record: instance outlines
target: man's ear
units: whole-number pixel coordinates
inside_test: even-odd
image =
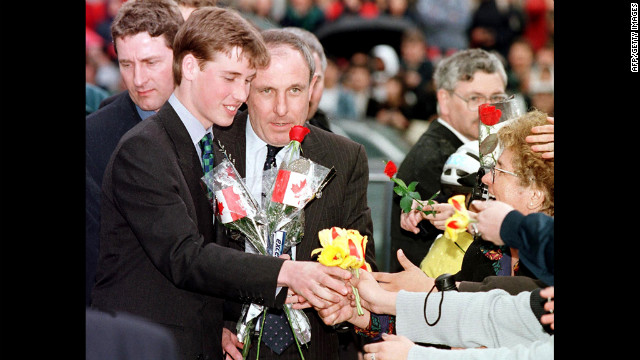
[[[437,99],[437,103],[441,114],[445,115],[449,114],[449,108],[451,99],[451,95],[449,91],[445,89],[439,89],[436,93]]]
[[[314,74],[309,86],[309,100],[310,102],[315,87],[315,83],[318,81],[318,77],[317,73],[315,74]]]
[[[191,54],[187,54],[183,59],[181,64],[182,68],[182,76],[186,79],[190,81],[195,78],[196,72],[200,71],[198,60]]]

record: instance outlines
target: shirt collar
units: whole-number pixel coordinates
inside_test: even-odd
[[[136,104],[134,104],[138,113],[142,120],[143,120],[156,113],[156,111],[151,110],[147,111],[142,109]]]
[[[448,123],[440,118],[438,116],[437,121],[447,128],[453,133],[461,140],[463,144],[465,144],[471,141],[454,128]]]
[[[179,100],[173,93],[168,100],[176,112],[186,128],[195,146],[199,149],[199,143],[206,133],[211,133],[211,126],[209,129],[205,129],[203,126],[189,111]]]

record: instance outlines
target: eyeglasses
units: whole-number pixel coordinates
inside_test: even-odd
[[[494,167],[490,167],[491,177],[492,183],[496,182],[495,181],[495,172],[497,171],[505,173],[513,176],[518,177],[518,176],[516,173],[509,171],[493,166]]]
[[[467,103],[467,108],[471,111],[477,111],[479,106],[485,103],[494,103],[504,101],[508,99],[508,95],[502,94],[493,95],[488,98],[482,95],[473,95],[468,98],[464,98],[453,91],[450,92],[462,100]]]

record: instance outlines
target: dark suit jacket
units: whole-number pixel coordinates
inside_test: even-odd
[[[302,156],[328,168],[335,167],[336,175],[322,191],[322,196],[311,201],[305,208],[304,213],[305,217],[304,238],[296,247],[297,260],[311,260],[311,250],[321,247],[317,235],[320,230],[334,226],[350,229],[356,229],[363,235],[368,237],[366,258],[373,270],[378,271],[375,259],[375,243],[372,235],[373,227],[370,209],[367,202],[367,190],[369,178],[367,155],[363,146],[342,136],[325,131],[312,125],[306,124],[310,131],[301,144]],[[338,336],[333,328],[324,324],[314,309],[306,309],[306,314],[310,321],[312,332],[308,350],[303,349],[304,359],[338,359]],[[245,130],[248,112],[244,111],[237,114],[232,125],[224,128],[214,126],[213,131],[215,136],[223,145],[227,152],[235,162],[235,166],[242,177],[246,174],[245,156],[246,150]],[[262,343],[260,354],[260,358],[300,359],[296,344],[291,345],[282,355],[278,356]],[[255,357],[255,342],[250,357]]]
[[[429,127],[412,147],[399,167],[396,177],[408,184],[414,181],[419,181],[416,189],[423,199],[429,199],[436,191],[441,190],[441,194],[436,200],[440,202],[446,202],[450,195],[443,191],[440,180],[444,165],[449,156],[457,150],[463,144],[461,140],[445,126],[434,120]],[[400,197],[394,192],[391,213],[391,247],[392,251],[390,271],[395,272],[403,270],[397,260],[396,252],[401,247],[408,259],[418,266],[426,255],[436,236],[442,232],[437,229],[427,221],[421,221],[421,231],[418,235],[400,228],[400,215],[402,211],[399,204]]]
[[[146,359],[163,360],[177,360],[177,346],[171,332],[165,328],[142,318],[125,313],[108,313],[86,308],[85,347],[85,360],[142,360]]]
[[[275,299],[277,277],[284,260],[276,258],[249,254],[227,247],[227,239],[221,233],[217,235],[212,223],[213,215],[201,178],[204,174],[196,150],[186,129],[168,101],[158,112],[137,125],[124,135],[116,148],[106,169],[102,189],[100,249],[92,306],[99,309],[128,312],[167,326],[176,338],[181,359],[219,359],[223,357],[220,342],[223,323],[223,297],[242,302],[262,303],[271,307],[281,307],[285,296]]]
[[[111,155],[122,135],[142,120],[137,111],[134,103],[126,90],[108,98],[108,107],[102,102],[99,109],[86,117],[85,141],[86,167],[86,226],[85,233],[86,259],[86,305],[90,305],[91,301],[90,293],[95,281],[95,277],[99,248],[100,198],[100,190],[105,169]]]

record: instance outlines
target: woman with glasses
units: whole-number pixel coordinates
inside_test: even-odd
[[[481,181],[488,186],[489,193],[497,200],[507,203],[525,215],[536,212],[540,212],[554,216],[554,159],[535,151],[535,143],[526,142],[532,128],[549,124],[546,114],[535,109],[509,122],[498,131],[499,145],[502,151],[494,166],[487,170]],[[486,276],[499,275],[507,276],[524,275],[535,279],[535,276],[519,262],[517,250],[504,246],[498,246],[484,240],[479,236],[475,236],[474,242],[466,249],[460,271],[455,274],[455,281],[482,281]],[[454,213],[450,204],[438,204],[437,209],[441,214],[425,217],[437,228],[444,229],[444,220]],[[422,219],[420,211],[413,211],[408,214],[401,214],[404,218],[401,222],[405,230],[412,231],[406,224],[410,224],[409,218],[413,217],[413,224]],[[472,223],[469,232],[475,234]]]
[[[534,110],[508,123],[498,131],[499,145],[502,151],[494,166],[486,172],[481,181],[488,186],[489,193],[494,196],[496,200],[507,203],[525,215],[535,212],[539,212],[554,216],[554,159],[544,159],[541,154],[533,151],[531,144],[526,141],[526,137],[530,135],[533,127],[547,124],[547,114]],[[465,254],[460,272],[455,275],[456,281],[482,281],[486,276],[497,275],[511,276],[516,275],[524,275],[535,279],[535,276],[519,262],[518,251],[503,245],[497,246],[477,236],[474,242],[470,245]],[[471,224],[471,233],[475,233]]]

